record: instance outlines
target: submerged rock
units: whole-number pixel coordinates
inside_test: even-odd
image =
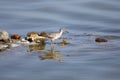
[[[10,48],[11,46],[11,44],[9,43],[4,42],[0,41],[0,52],[3,51],[4,51]]]
[[[96,38],[95,41],[98,42],[107,42],[107,40],[103,38]]]
[[[62,42],[61,42],[57,45],[62,46],[64,46],[68,44],[70,43],[68,43],[66,38],[63,38]]]

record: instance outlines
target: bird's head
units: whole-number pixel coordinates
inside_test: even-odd
[[[60,28],[60,32],[65,32],[70,33],[68,31],[63,28]]]

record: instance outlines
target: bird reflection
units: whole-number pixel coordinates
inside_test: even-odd
[[[44,50],[45,48],[45,44],[31,44],[30,46],[29,44],[29,48],[28,52],[30,52],[38,50]]]
[[[40,51],[40,54],[39,52],[38,57],[42,60],[56,60],[60,62],[63,62],[62,58],[61,60],[62,54],[59,53],[59,51],[57,51],[52,47],[54,46],[50,46],[50,50],[47,50],[46,52],[45,48],[46,44],[44,43],[40,43],[42,42],[34,44],[29,45],[29,49],[28,52],[36,51]],[[62,40],[64,41],[60,42],[60,44],[65,44],[61,46],[63,46],[67,44],[66,40]],[[41,51],[42,50],[44,51]]]
[[[60,62],[64,62],[63,61],[61,58],[62,54],[58,53],[58,51],[56,51],[51,47],[50,46],[51,50],[43,52],[45,53],[43,54],[39,54],[39,58],[42,60],[56,60]]]

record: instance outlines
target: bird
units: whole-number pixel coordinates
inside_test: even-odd
[[[51,46],[54,50],[54,41],[62,36],[63,32],[69,32],[65,30],[66,29],[60,28],[58,32],[53,32],[47,35],[48,39],[52,40],[51,41]]]

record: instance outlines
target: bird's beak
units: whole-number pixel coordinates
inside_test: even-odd
[[[70,32],[66,30],[64,32],[68,33]]]

